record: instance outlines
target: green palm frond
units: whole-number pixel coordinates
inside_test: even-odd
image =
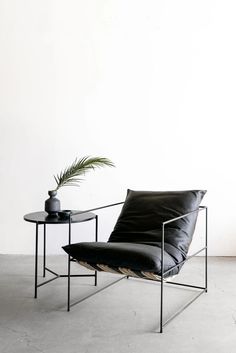
[[[54,176],[57,186],[55,190],[57,190],[63,186],[80,186],[77,184],[84,180],[80,176],[84,176],[88,171],[93,170],[96,168],[100,168],[106,166],[113,167],[115,166],[112,161],[106,158],[100,157],[92,157],[86,156],[79,159],[76,158],[74,162],[68,167],[55,176],[54,174]]]

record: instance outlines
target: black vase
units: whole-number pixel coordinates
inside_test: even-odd
[[[45,202],[45,211],[50,215],[57,215],[58,211],[60,211],[60,200],[56,198],[57,192],[58,191],[53,190],[52,191],[48,191],[48,195],[51,196]]]

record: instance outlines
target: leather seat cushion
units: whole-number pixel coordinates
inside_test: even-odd
[[[98,242],[83,242],[64,246],[63,249],[75,259],[78,261],[84,261],[91,264],[101,264],[116,268],[119,267],[124,267],[136,271],[143,271],[152,272],[157,274],[161,274],[161,248],[157,246],[145,244],[116,242],[112,243]],[[176,265],[175,259],[164,250],[164,271],[165,271]],[[178,269],[176,268],[172,274],[178,273]]]

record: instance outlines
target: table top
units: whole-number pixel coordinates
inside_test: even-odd
[[[28,222],[36,223],[41,224],[64,224],[69,223],[69,219],[61,219],[57,216],[49,216],[46,212],[42,211],[38,212],[35,212],[27,214],[24,216],[24,220]],[[73,212],[80,212],[77,210],[78,211],[73,210],[72,213],[71,219],[71,223],[76,223],[88,221],[94,219],[97,215],[91,212],[87,212],[82,214],[77,214],[73,216]]]

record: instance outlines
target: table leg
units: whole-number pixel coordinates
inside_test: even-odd
[[[68,255],[68,280],[67,297],[67,310],[69,313],[70,309],[70,272],[71,266],[70,255]],[[69,228],[68,243],[71,244],[71,215],[69,218]]]
[[[36,233],[35,250],[35,293],[34,298],[37,298],[37,284],[38,268],[38,223],[36,223]]]
[[[46,224],[44,224],[44,235],[43,240],[44,238],[43,243],[43,277],[45,277],[46,273],[46,269],[45,271],[46,265]]]
[[[70,255],[68,255],[68,293],[67,308],[68,313],[70,310],[70,267],[71,263],[70,259]]]
[[[98,239],[98,217],[96,214],[95,221],[95,240],[97,243]],[[95,286],[97,286],[97,271],[95,271]]]

